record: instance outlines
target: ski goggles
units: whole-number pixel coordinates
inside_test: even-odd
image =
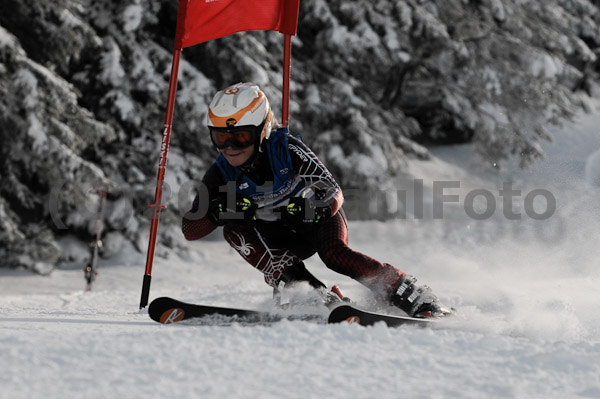
[[[230,147],[237,149],[244,149],[254,144],[257,140],[262,131],[264,123],[259,126],[251,126],[253,125],[225,128],[215,127],[209,126],[211,139],[214,145],[219,149],[223,149]]]

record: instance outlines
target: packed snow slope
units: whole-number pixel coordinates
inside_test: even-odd
[[[413,163],[411,172],[423,178],[423,218],[414,219],[420,200],[412,188],[420,182],[399,181],[399,188],[406,188],[405,218],[384,222],[351,222],[349,243],[355,248],[404,269],[432,287],[444,302],[458,309],[457,315],[431,328],[387,328],[382,325],[366,328],[355,325],[331,325],[302,321],[284,321],[269,325],[158,325],[138,308],[145,256],[132,250],[100,263],[100,273],[92,292],[85,292],[81,266],[54,271],[47,277],[0,269],[0,397],[4,399],[33,398],[326,398],[549,398],[600,397],[600,300],[597,233],[600,189],[598,185],[600,137],[597,130],[600,116],[588,115],[555,133],[556,141],[545,148],[549,157],[528,172],[506,169],[500,172],[481,169],[471,162],[469,147],[443,147],[434,151],[436,158],[432,162]],[[271,293],[258,272],[249,267],[217,236],[190,244],[190,252],[155,261],[151,298],[167,295],[199,303],[265,309],[271,307]],[[329,285],[338,284],[349,297],[368,305],[368,292],[352,281],[327,270],[315,256],[307,262],[308,267]],[[444,195],[457,195],[460,202],[445,203],[443,219],[433,219],[434,182],[460,182],[460,188],[445,188]],[[489,210],[490,200],[482,190],[491,192],[497,208],[487,220],[476,220],[465,209],[481,214]],[[522,192],[504,203],[498,192],[506,181]],[[543,215],[554,197],[556,211],[543,221],[528,216]],[[503,211],[508,210],[521,214],[521,220],[509,220]]]

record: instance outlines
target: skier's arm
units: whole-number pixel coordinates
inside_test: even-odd
[[[216,229],[217,225],[210,220],[205,212],[200,213],[201,205],[200,201],[208,201],[218,193],[218,187],[223,184],[223,177],[215,164],[206,172],[202,182],[207,190],[202,193],[198,193],[195,198],[191,209],[183,216],[182,223],[182,231],[186,240],[197,240],[202,238],[209,234]],[[207,206],[201,207],[206,210]]]
[[[207,216],[199,218],[197,216],[199,205],[200,196],[197,195],[193,203],[192,209],[185,214],[184,215],[182,221],[182,231],[186,240],[197,240],[202,238],[209,234],[216,229],[217,226],[209,220]]]
[[[307,188],[312,188],[317,195],[317,199],[330,206],[332,216],[341,208],[344,200],[342,190],[331,174],[323,164],[307,146],[299,140],[290,136],[288,146],[295,172],[298,175],[303,179]]]

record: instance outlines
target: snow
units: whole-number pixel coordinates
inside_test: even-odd
[[[600,330],[597,222],[600,211],[597,189],[586,184],[586,165],[591,163],[600,144],[596,128],[600,119],[597,113],[585,116],[555,132],[555,144],[543,144],[548,157],[525,172],[509,168],[499,172],[473,168],[469,146],[438,147],[431,162],[412,161],[410,171],[424,180],[424,207],[431,208],[432,185],[437,181],[461,181],[460,191],[448,190],[445,194],[459,194],[462,203],[470,189],[485,189],[497,195],[502,183],[509,181],[523,193],[511,203],[522,215],[521,221],[506,220],[499,208],[489,220],[476,221],[466,217],[462,204],[444,204],[444,219],[416,218],[409,212],[404,220],[350,222],[350,243],[355,249],[401,267],[432,287],[444,302],[459,309],[457,315],[431,328],[386,328],[284,321],[269,326],[213,325],[158,325],[138,308],[145,256],[129,248],[102,260],[93,291],[85,293],[82,266],[75,262],[44,277],[21,271],[0,269],[0,382],[3,398],[125,397],[171,398],[313,398],[317,397],[386,398],[497,398],[600,397]],[[199,303],[261,309],[271,307],[271,293],[258,272],[247,265],[217,234],[189,245],[186,251],[155,260],[150,299],[165,295]],[[524,194],[542,187],[557,196],[556,215],[545,221],[533,221],[523,211]],[[307,261],[307,267],[331,286],[338,283],[346,295],[366,304],[368,293],[363,287],[326,269],[316,256]],[[83,258],[83,248],[73,248],[73,259]]]
[[[18,47],[17,42],[18,44],[18,41],[15,36],[5,29],[4,27],[0,26],[0,45],[2,48],[9,47]]]
[[[101,62],[102,68],[100,76],[103,82],[108,83],[115,87],[119,87],[121,84],[125,76],[125,72],[121,64],[122,53],[117,43],[111,38],[106,41],[107,51],[103,53]]]
[[[123,120],[132,121],[136,124],[139,124],[139,120],[135,114],[135,104],[133,100],[128,96],[122,92],[116,90],[111,92],[112,96],[112,101],[114,105],[118,111],[120,116]]]
[[[127,32],[135,31],[140,25],[143,17],[143,13],[144,9],[141,4],[133,4],[126,7],[122,15],[122,19],[124,23],[124,30]]]
[[[337,90],[338,90],[336,94],[345,99],[349,103],[354,105],[358,107],[366,107],[367,103],[363,100],[354,91],[353,87],[349,83],[339,80],[338,79],[337,86]],[[368,124],[362,115],[357,114],[356,117],[360,118],[364,124]]]
[[[249,82],[250,81],[260,86],[259,87],[267,85],[269,81],[269,77],[267,71],[259,64],[249,56],[245,55],[241,55],[238,60],[248,71]]]
[[[561,63],[553,57],[547,54],[541,54],[536,56],[532,57],[530,68],[533,75],[539,77],[543,77],[547,79],[551,79],[556,77],[557,75],[561,73],[562,69]]]
[[[48,139],[47,135],[42,124],[39,120],[33,113],[28,116],[28,121],[30,125],[27,130],[27,134],[32,140],[32,148],[35,153],[40,153],[45,147],[46,143]]]
[[[305,90],[306,92],[305,94],[306,102],[310,108],[314,107],[315,108],[319,107],[322,102],[317,86],[313,84],[310,84]]]
[[[503,22],[506,20],[506,12],[504,7],[501,1],[499,0],[488,0],[483,3],[490,8],[491,8],[493,17],[497,20]]]
[[[358,47],[377,48],[380,43],[380,39],[377,33],[366,23],[362,23],[356,27],[356,31],[350,31],[346,25],[339,25],[336,21],[336,24],[328,30],[328,34],[326,36],[332,46],[349,49],[350,50],[355,49]]]
[[[65,9],[60,13],[60,18],[63,23],[70,28],[75,28],[84,26],[84,23],[78,18],[74,15],[69,11],[69,10]]]
[[[586,162],[585,169],[585,173],[586,181],[592,186],[596,187],[600,187],[600,147],[597,151],[590,155]]]

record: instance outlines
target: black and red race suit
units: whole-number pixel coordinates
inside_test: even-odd
[[[208,170],[202,180],[204,187],[196,197],[191,210],[183,216],[182,229],[186,240],[197,240],[211,233],[217,226],[204,215],[200,214],[199,209],[206,209],[209,201],[235,184],[235,191],[253,195],[253,199],[258,206],[254,220],[245,224],[231,223],[225,224],[223,230],[224,238],[245,260],[264,274],[265,280],[270,286],[277,287],[285,270],[317,253],[328,268],[358,281],[373,291],[376,295],[388,298],[404,278],[405,272],[351,249],[348,245],[348,224],[342,208],[343,198],[342,190],[327,169],[305,144],[286,132],[274,131],[263,149],[251,162],[249,166],[233,167],[227,163],[221,155]],[[308,188],[318,193],[320,201],[331,207],[331,217],[323,224],[306,231],[294,231],[284,224],[273,210],[277,206],[286,205],[289,199]]]

